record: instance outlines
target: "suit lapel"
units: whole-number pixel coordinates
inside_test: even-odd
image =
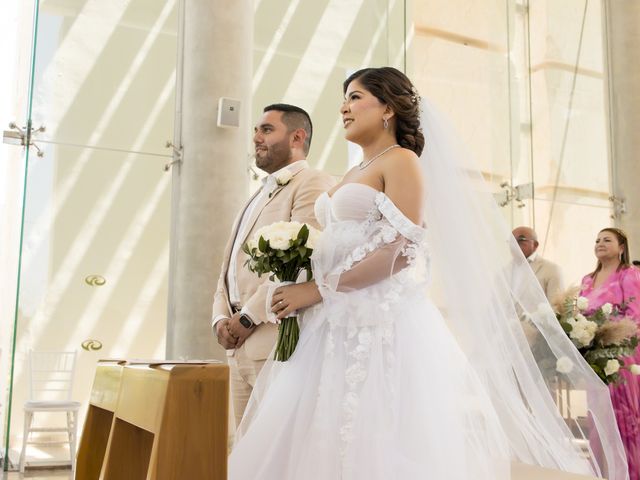
[[[261,189],[257,189],[246,203],[243,208],[241,212],[236,219],[235,223],[232,230],[232,236],[233,240],[230,246],[229,252],[228,256],[224,260],[223,270],[224,272],[224,284],[226,288],[226,297],[228,302],[229,297],[228,270],[230,262],[230,258],[233,252],[233,247],[238,238],[239,231],[242,221],[247,209],[256,196],[261,194]]]
[[[242,232],[242,237],[244,237],[239,239],[244,243],[247,239],[249,232],[251,232],[254,227],[257,220],[264,209],[269,203],[275,199],[277,195],[293,181],[293,178],[305,168],[303,165],[302,167],[293,172],[291,179],[286,185],[279,186],[269,195],[264,195],[254,209],[244,232]]]

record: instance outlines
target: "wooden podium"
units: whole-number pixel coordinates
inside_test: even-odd
[[[97,368],[88,412],[77,457],[76,480],[143,480],[196,479],[227,480],[227,456],[229,377],[228,366],[219,362],[148,362],[100,361]]]

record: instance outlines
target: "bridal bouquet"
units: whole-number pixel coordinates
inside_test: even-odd
[[[245,264],[252,271],[260,275],[269,273],[272,281],[276,279],[282,283],[294,283],[297,279],[302,270],[306,270],[307,281],[312,279],[311,263],[311,257],[319,232],[314,228],[298,222],[277,222],[259,229],[251,239],[242,246],[243,250],[249,257]],[[278,336],[275,353],[275,361],[287,361],[295,349],[299,336],[299,326],[295,315],[281,320],[278,331]]]
[[[623,357],[627,357],[633,354],[639,343],[638,328],[634,321],[628,318],[618,319],[620,313],[625,311],[625,305],[614,305],[606,303],[597,309],[590,311],[588,299],[584,297],[578,297],[575,289],[566,294],[555,306],[557,317],[562,327],[576,347],[597,375],[607,384],[616,384],[624,379],[619,373],[621,369],[626,369],[636,375],[640,374],[640,366],[633,364],[625,364]],[[570,360],[565,357],[558,359],[556,368],[559,373],[568,373],[572,367]]]

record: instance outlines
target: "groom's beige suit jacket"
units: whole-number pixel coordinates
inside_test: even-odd
[[[328,174],[310,168],[302,167],[294,171],[291,179],[286,185],[277,187],[270,196],[264,195],[252,212],[243,235],[239,235],[238,231],[243,214],[255,196],[260,194],[260,188],[246,203],[237,216],[233,226],[231,235],[224,252],[223,262],[213,305],[213,319],[220,315],[231,318],[232,313],[227,282],[227,275],[234,243],[239,241],[242,246],[260,228],[278,221],[296,221],[306,223],[319,228],[314,212],[315,201],[322,193],[327,191],[335,184],[335,180]],[[275,324],[266,322],[266,297],[269,285],[267,274],[260,277],[249,271],[245,264],[247,255],[239,248],[236,260],[236,277],[240,303],[239,308],[246,307],[251,314],[252,320],[257,324],[254,331],[240,348],[245,350],[246,356],[252,360],[265,360],[273,349],[277,335],[277,328]],[[236,350],[228,350],[227,355],[233,355]]]

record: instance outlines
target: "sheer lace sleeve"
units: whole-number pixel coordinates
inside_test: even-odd
[[[375,206],[370,213],[367,221],[353,227],[366,229],[365,233],[361,231],[353,237],[369,239],[364,243],[360,242],[341,252],[338,249],[338,239],[333,239],[330,231],[326,233],[321,257],[335,259],[335,255],[341,255],[341,261],[334,263],[337,267],[325,273],[320,261],[314,265],[315,277],[323,298],[334,292],[347,292],[365,288],[383,281],[413,266],[423,247],[425,236],[425,230],[411,222],[393,203],[383,192],[376,194]],[[337,233],[343,237],[347,232]]]

